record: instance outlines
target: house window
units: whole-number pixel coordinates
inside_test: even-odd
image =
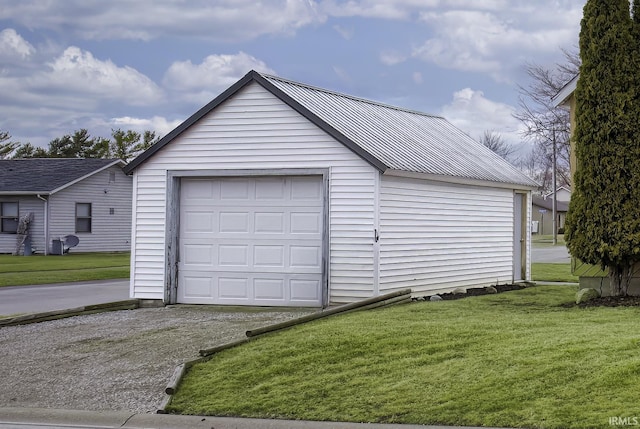
[[[90,233],[92,230],[92,203],[76,203],[76,233]]]
[[[18,202],[2,202],[0,205],[0,232],[5,233],[11,233],[15,234],[17,232],[19,217],[19,211]]]
[[[110,171],[109,174],[109,183],[114,183],[116,179],[116,173],[114,171]]]

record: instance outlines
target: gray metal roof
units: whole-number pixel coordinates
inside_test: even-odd
[[[256,82],[381,171],[394,170],[400,172],[419,173],[531,187],[538,187],[537,183],[509,163],[441,117],[435,116],[354,97],[280,78],[251,71],[241,79],[189,118],[148,150],[129,163],[125,170],[128,174],[205,115],[250,83]]]
[[[263,75],[265,79],[323,120],[390,169],[408,172],[423,173],[487,181],[534,186],[538,185],[519,170],[487,148],[454,126],[444,118],[375,102],[337,93],[272,76]]]
[[[0,160],[0,194],[48,194],[91,174],[113,165],[123,163],[119,160],[109,159],[87,159],[77,158],[73,159],[61,158],[33,158],[24,159]]]

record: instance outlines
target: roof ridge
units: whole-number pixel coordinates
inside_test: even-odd
[[[335,91],[320,87],[296,81],[278,76],[265,73],[255,72],[266,79],[278,81],[316,91],[352,100],[390,109],[432,118],[445,119],[443,116],[427,113],[412,109],[405,108],[360,97]]]

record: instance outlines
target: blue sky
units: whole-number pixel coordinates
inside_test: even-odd
[[[550,66],[563,60],[561,49],[576,49],[584,0],[387,0],[106,0],[0,0],[0,130],[11,132],[14,140],[45,146],[52,139],[85,127],[94,135],[108,137],[111,129],[155,130],[162,136],[252,69],[352,95],[443,116],[476,139],[486,130],[498,131],[508,142],[526,147],[519,134],[519,123],[511,116],[518,103],[518,85],[527,86],[526,63]]]

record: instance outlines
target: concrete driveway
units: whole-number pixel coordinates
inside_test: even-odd
[[[559,245],[558,246],[534,247],[532,249],[532,263],[570,263],[571,258],[566,247],[567,246]]]
[[[129,279],[120,279],[118,280],[110,280],[27,286],[5,287],[0,288],[0,316],[60,310],[129,299]]]

